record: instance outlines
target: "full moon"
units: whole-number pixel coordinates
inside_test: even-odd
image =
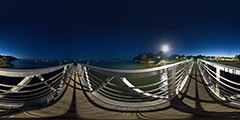
[[[168,52],[169,50],[169,49],[168,45],[163,45],[162,48],[163,52]]]

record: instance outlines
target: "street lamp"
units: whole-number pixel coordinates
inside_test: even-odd
[[[169,49],[168,45],[163,45],[162,47],[162,51],[166,53],[167,51],[168,53]]]
[[[162,48],[163,53],[167,53],[169,50],[169,46],[167,45],[163,45]],[[167,60],[167,58],[164,59]],[[166,56],[167,56],[167,55],[166,54]]]

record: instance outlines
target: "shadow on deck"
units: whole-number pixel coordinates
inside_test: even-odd
[[[53,115],[48,115],[50,111],[60,109],[58,105],[49,106],[50,108],[45,108],[38,110],[20,111],[8,110],[4,110],[0,111],[0,115],[4,118],[21,119],[19,118],[30,119],[93,119],[240,119],[240,106],[230,104],[217,98],[210,92],[205,84],[198,68],[197,64],[194,64],[190,77],[183,90],[177,96],[167,103],[156,106],[151,107],[139,108],[134,108],[118,107],[103,103],[99,101],[86,91],[82,85],[80,80],[77,75],[75,70],[71,81],[65,94],[58,102],[65,101],[60,104],[67,104],[67,105],[61,114]],[[65,96],[68,94],[68,97]]]

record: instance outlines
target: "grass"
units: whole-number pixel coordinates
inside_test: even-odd
[[[215,61],[217,60],[213,61],[214,60],[210,61],[213,62],[226,65],[240,68],[240,61]]]

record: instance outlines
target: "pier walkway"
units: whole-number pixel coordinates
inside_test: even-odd
[[[61,98],[57,102],[50,106],[44,108],[33,110],[16,110],[12,109],[4,110],[0,110],[0,114],[1,118],[5,118],[32,119],[34,118],[39,119],[164,119],[162,120],[171,119],[240,119],[240,106],[236,104],[231,104],[216,97],[209,89],[205,83],[200,73],[198,65],[195,62],[186,84],[179,94],[169,101],[163,104],[158,105],[150,107],[133,108],[123,107],[119,107],[112,105],[104,103],[95,98],[84,86],[84,82],[79,76],[76,65],[74,66],[70,81],[65,92]]]

